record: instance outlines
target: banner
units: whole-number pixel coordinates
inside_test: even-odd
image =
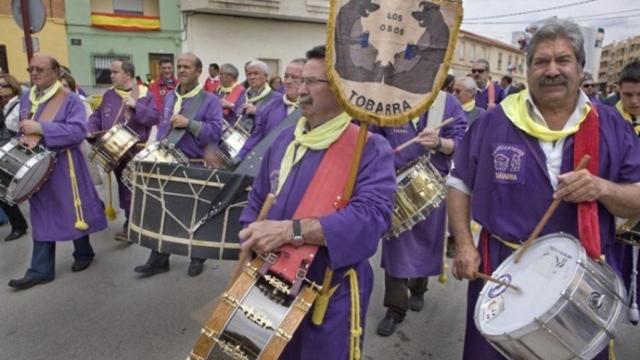
[[[426,111],[436,97],[446,77],[454,51],[462,17],[462,0],[331,0],[327,42],[327,65],[330,84],[348,113],[361,121],[380,126],[399,126]]]
[[[101,28],[108,30],[115,31],[160,31],[160,17],[142,16],[128,15],[104,13],[91,13],[91,26]]]

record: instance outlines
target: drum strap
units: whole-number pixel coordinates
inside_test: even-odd
[[[599,171],[599,119],[596,107],[593,104],[592,107],[574,138],[574,150],[573,165],[576,167],[584,155],[592,156],[587,168],[590,173],[597,176]],[[597,202],[584,202],[578,204],[578,230],[580,241],[589,256],[594,259],[599,259],[601,255],[600,230],[599,223]]]
[[[234,171],[234,173],[255,177],[261,162],[263,156],[276,138],[284,129],[295,125],[298,120],[301,116],[301,112],[299,107],[282,121],[260,141],[238,166]]]
[[[206,96],[205,92],[201,90],[191,101],[188,107],[182,109],[181,114],[183,116],[191,121],[194,120],[195,116],[200,108],[204,102]],[[185,128],[173,128],[169,133],[166,138],[168,142],[177,145],[188,130]]]
[[[61,89],[46,103],[45,107],[42,112],[37,121],[41,123],[53,121],[54,118],[60,109],[69,91]],[[40,141],[42,139],[42,135],[31,134],[33,135],[24,135],[24,142],[31,148],[35,147]],[[30,115],[35,118],[35,114]]]

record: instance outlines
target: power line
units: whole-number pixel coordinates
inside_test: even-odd
[[[591,3],[598,0],[584,0],[582,1],[551,7],[545,8],[514,13],[505,14],[497,15],[482,17],[470,18],[466,20],[477,20],[492,19],[504,17],[523,15],[536,13],[543,12],[565,8]]]

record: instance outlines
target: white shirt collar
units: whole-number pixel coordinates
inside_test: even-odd
[[[575,126],[580,120],[591,108],[592,104],[587,95],[581,90],[579,92],[579,97],[575,108],[568,120],[564,125],[563,130]],[[539,109],[535,104],[532,99],[530,93],[528,93],[526,99],[527,107],[529,114],[533,119],[535,121],[547,127],[549,126],[546,122]]]

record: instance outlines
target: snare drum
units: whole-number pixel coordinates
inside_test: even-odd
[[[135,183],[135,175],[138,162],[167,163],[188,165],[189,161],[187,157],[173,144],[164,141],[160,141],[151,144],[141,151],[137,153],[135,157],[128,163],[127,168],[123,171],[122,180],[125,185],[131,189]]]
[[[52,170],[55,159],[54,153],[46,149],[42,145],[37,145],[34,149],[30,149],[21,143],[18,139],[13,139],[0,149],[0,198],[9,204],[14,204],[19,203],[27,199],[33,194],[38,191],[40,187],[47,179]]]
[[[108,131],[93,145],[92,150],[89,156],[90,161],[101,167],[105,172],[109,172],[116,168],[130,149],[136,145],[140,140],[139,135],[124,124],[117,124]]]
[[[390,239],[398,236],[405,231],[409,230],[419,222],[426,219],[432,210],[440,206],[445,196],[445,192],[444,179],[431,163],[423,156],[410,163],[398,172],[397,181],[397,188],[395,196],[395,204],[392,219],[392,224],[390,230],[384,235],[384,239]]]
[[[221,142],[220,146],[217,151],[217,152],[227,165],[231,165],[235,157],[239,154],[247,140],[250,135],[244,131],[244,129],[236,127],[227,127],[221,136]]]
[[[629,219],[616,229],[616,240],[620,241],[633,246],[640,247],[640,222],[636,219]]]
[[[481,292],[475,307],[475,323],[480,333],[505,357],[513,359],[591,359],[598,355],[615,335],[620,323],[626,320],[625,289],[620,277],[606,264],[597,262],[589,258],[578,240],[568,234],[554,233],[537,239],[524,255],[518,264],[514,263],[515,253],[505,260],[491,276],[523,288],[521,294],[501,285],[487,282]]]

